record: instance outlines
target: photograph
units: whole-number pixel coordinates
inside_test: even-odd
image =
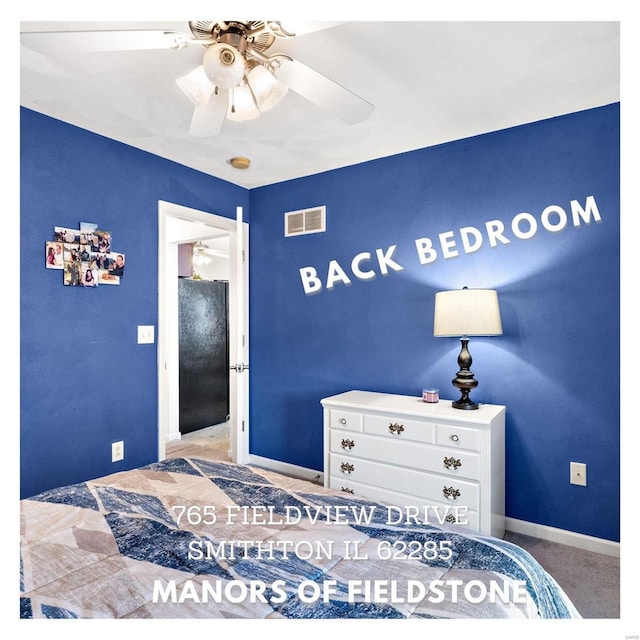
[[[45,243],[46,249],[46,269],[64,269],[64,258],[63,243],[55,241],[49,241]]]
[[[80,245],[75,243],[63,243],[63,253],[64,263],[69,262],[80,261],[80,256],[81,254],[80,249]]]
[[[54,227],[54,237],[55,241],[62,242],[68,244],[78,244],[80,237],[80,233],[79,229],[73,229],[62,227]]]
[[[97,273],[98,275],[98,284],[115,285],[120,285],[120,277],[114,274],[108,269],[98,269]]]
[[[110,253],[111,249],[111,233],[107,231],[96,229],[93,233],[92,241],[93,241],[92,247],[93,247],[95,251],[102,253]]]
[[[63,284],[66,286],[79,286],[83,283],[81,282],[82,264],[80,260],[72,256],[70,259],[64,261],[64,273]]]
[[[107,269],[112,275],[120,277],[124,276],[125,262],[125,258],[124,254],[112,251],[110,255],[111,259],[107,267]]]
[[[81,264],[81,282],[83,286],[88,287],[94,287],[99,285],[98,277],[98,270],[95,262],[84,262],[84,260]]]

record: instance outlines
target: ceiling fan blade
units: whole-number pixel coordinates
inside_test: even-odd
[[[216,135],[220,132],[226,116],[228,105],[228,93],[221,90],[218,94],[214,93],[211,94],[206,107],[202,109],[195,107],[190,127],[189,134],[195,137],[207,137]]]
[[[281,66],[275,71],[274,75],[291,89],[341,119],[348,124],[355,124],[364,120],[373,112],[373,105],[325,76],[302,63],[294,59],[286,59],[281,62]]]
[[[21,32],[21,44],[26,47],[35,51],[52,55],[79,52],[100,52],[134,50],[175,49],[183,48],[195,40],[180,32],[164,30],[106,30],[104,31],[75,31]]]

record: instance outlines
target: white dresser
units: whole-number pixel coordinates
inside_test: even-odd
[[[372,500],[381,501],[402,508],[393,510],[394,517],[417,515],[420,522],[427,521],[433,524],[459,522],[481,533],[500,537],[504,536],[504,446],[505,406],[481,404],[477,410],[453,409],[450,399],[431,404],[423,402],[423,398],[363,391],[351,391],[321,400],[324,413],[324,485]]]

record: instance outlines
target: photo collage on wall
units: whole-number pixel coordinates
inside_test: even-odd
[[[100,284],[119,285],[121,279],[124,275],[125,261],[125,254],[112,250],[111,243],[111,233],[97,228],[97,224],[81,222],[79,229],[74,229],[62,227],[54,227],[54,241],[46,241],[46,268],[63,270],[63,282],[65,286],[77,286],[94,287]]]

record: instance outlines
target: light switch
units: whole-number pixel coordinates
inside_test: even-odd
[[[138,325],[138,344],[149,344],[154,343],[154,325]]]

